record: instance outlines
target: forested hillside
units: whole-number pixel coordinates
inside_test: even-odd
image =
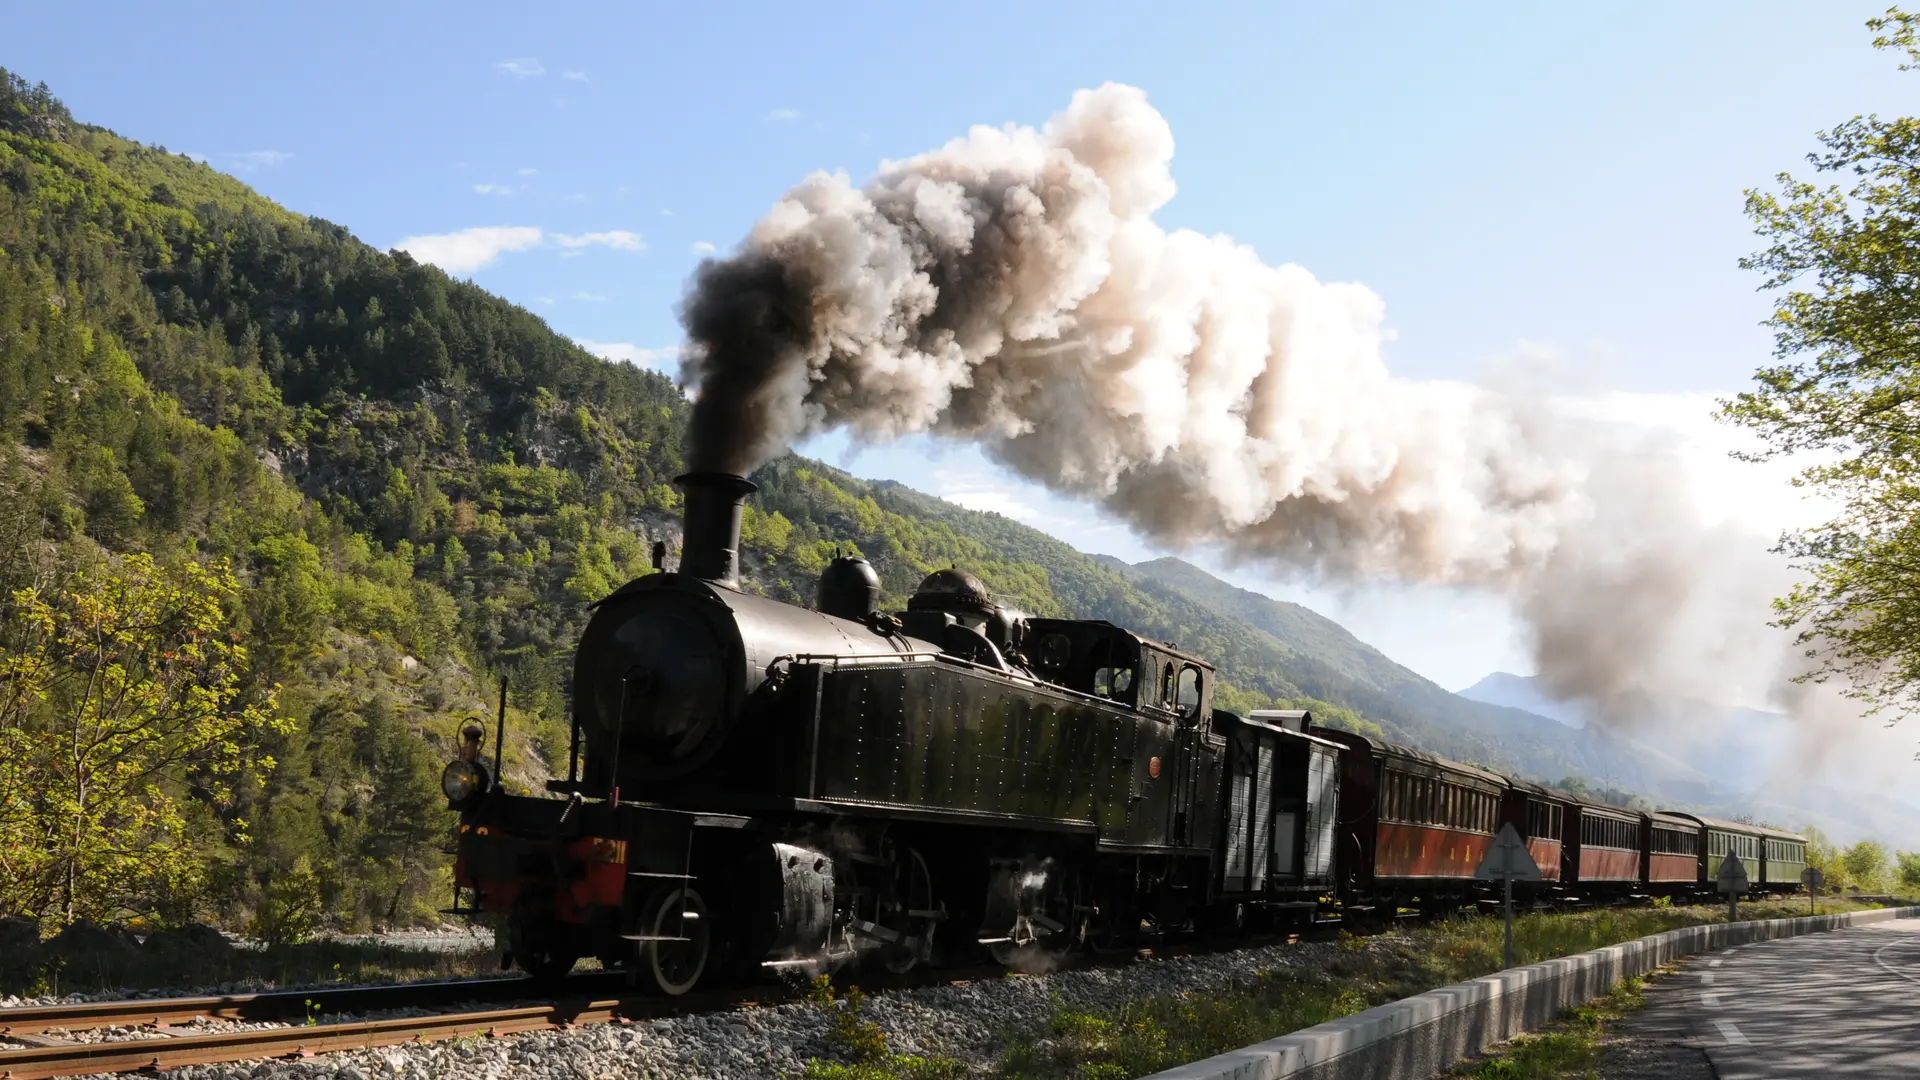
[[[287,211],[205,165],[74,120],[50,93],[0,72],[0,913],[66,919],[218,920],[271,936],[426,919],[449,898],[443,842],[450,821],[435,778],[461,720],[488,707],[496,677],[512,679],[507,779],[524,788],[565,767],[565,681],[587,604],[648,567],[652,540],[675,542],[686,399],[661,375],[591,356],[523,309],[399,253],[379,253],[335,225]],[[1035,613],[1107,618],[1218,658],[1235,708],[1326,698],[1369,715],[1320,706],[1326,716],[1444,738],[1390,683],[1143,570],[1105,563],[1015,523],[791,457],[764,468],[743,536],[748,587],[802,601],[835,548],[851,544],[876,562],[893,605],[928,571],[956,563],[980,574],[1005,600]],[[1433,748],[1509,764],[1496,739]]]

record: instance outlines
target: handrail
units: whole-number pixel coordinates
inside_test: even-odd
[[[902,652],[847,654],[822,654],[816,653],[788,654],[775,657],[766,667],[770,675],[781,664],[821,663],[826,662],[837,668],[844,662],[875,663],[890,661],[935,661],[986,672],[1050,690],[1071,697],[1138,714],[1151,715],[1145,709],[1074,689],[1046,680],[1023,675],[1016,670],[996,668],[943,652],[924,650]]]

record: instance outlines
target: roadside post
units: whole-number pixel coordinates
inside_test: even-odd
[[[1808,866],[1802,871],[1800,876],[1808,891],[1810,903],[1810,915],[1817,915],[1817,894],[1824,882],[1823,872],[1818,867]]]
[[[1513,881],[1539,882],[1543,877],[1526,844],[1520,837],[1512,824],[1504,825],[1475,872],[1475,878],[1485,881],[1499,881],[1503,883],[1503,912],[1505,927],[1503,968],[1514,967],[1513,946]]]
[[[1729,922],[1737,921],[1737,899],[1749,889],[1749,879],[1743,862],[1730,850],[1719,868],[1716,879],[1718,891],[1727,895],[1729,904]]]

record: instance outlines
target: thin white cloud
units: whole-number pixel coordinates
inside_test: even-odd
[[[616,250],[637,252],[645,250],[645,242],[640,234],[625,230],[610,230],[580,234],[554,234],[553,239],[560,247],[568,249],[580,249],[592,246],[603,246]]]
[[[447,234],[412,236],[402,239],[395,247],[408,253],[418,260],[432,264],[450,273],[464,273],[481,269],[491,264],[503,253],[522,251],[538,246],[543,238],[542,229],[530,226],[490,226],[470,228]]]
[[[674,216],[674,211],[663,207],[659,212],[662,217],[670,218]],[[622,190],[624,193],[624,187]]]
[[[537,77],[545,73],[545,68],[537,58],[528,57],[500,60],[493,66],[498,70],[516,78],[524,78]]]
[[[518,170],[519,176],[533,176],[538,174],[539,169],[530,167],[523,167]]]
[[[717,252],[717,246],[710,242],[702,240],[694,242],[690,246],[692,253],[702,256],[711,255]]]
[[[543,305],[551,306],[556,302],[554,298],[550,297],[536,297],[536,302]]]
[[[515,194],[515,189],[509,186],[489,183],[474,184],[471,189],[476,193],[484,195],[511,196]]]
[[[586,196],[581,193],[571,193],[564,197],[564,202],[574,203],[578,203],[586,201]]]
[[[574,70],[567,70],[562,73],[561,78],[568,81],[584,82],[588,81],[588,76],[584,71]]]
[[[664,372],[676,365],[681,352],[681,346],[671,346],[656,348],[641,347],[629,342],[601,342],[585,339],[575,338],[575,343],[590,352],[605,359]]]
[[[578,291],[573,294],[573,299],[581,301],[594,303],[605,302],[607,298],[604,294],[600,294],[583,291]]]
[[[239,172],[251,172],[266,168],[278,167],[295,157],[292,152],[277,150],[257,150],[245,152],[226,154],[225,158],[233,170]]]
[[[640,234],[624,230],[613,230],[580,234],[549,233],[537,226],[488,226],[470,228],[446,234],[411,236],[400,241],[395,247],[452,273],[470,272],[490,265],[504,253],[524,251],[544,246],[558,249],[561,257],[576,257],[594,246],[635,253],[645,251],[645,242]]]
[[[187,151],[181,155],[196,163],[203,164],[207,163],[209,159],[206,155],[191,151]]]
[[[799,111],[787,108],[775,108],[765,115],[765,122],[791,122],[802,118],[803,114]]]

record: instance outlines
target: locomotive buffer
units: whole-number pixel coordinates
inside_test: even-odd
[[[1528,848],[1510,822],[1503,827],[1475,872],[1475,878],[1485,881],[1499,881],[1503,883],[1503,914],[1505,926],[1503,968],[1513,968],[1513,881],[1538,882],[1543,877]]]

